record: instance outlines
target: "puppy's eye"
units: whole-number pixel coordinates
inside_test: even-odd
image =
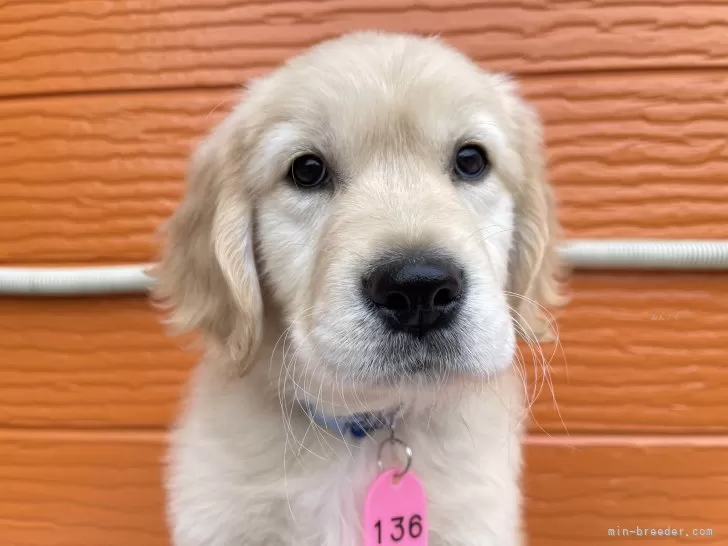
[[[454,163],[455,174],[460,178],[464,180],[472,180],[480,178],[490,170],[490,162],[486,152],[478,146],[469,144],[461,147],[457,150]]]
[[[291,165],[289,176],[290,180],[297,186],[305,188],[314,188],[324,183],[328,178],[328,171],[324,162],[317,156],[313,154],[305,154],[294,159]]]

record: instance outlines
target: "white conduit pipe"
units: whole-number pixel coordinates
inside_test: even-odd
[[[559,250],[565,261],[574,269],[613,269],[693,271],[704,270],[728,270],[728,240],[593,240],[582,239],[567,241]],[[153,282],[145,273],[150,264],[130,265],[99,267],[53,268],[0,267],[0,295],[33,296],[73,296],[127,294],[147,292]]]
[[[561,256],[574,269],[632,269],[665,270],[728,270],[728,240],[597,240],[582,239],[568,241],[560,249]]]
[[[144,272],[149,266],[145,264],[131,265],[96,267],[71,267],[67,268],[55,267],[0,267],[0,295],[33,296],[72,296],[144,293],[150,288],[152,281]]]

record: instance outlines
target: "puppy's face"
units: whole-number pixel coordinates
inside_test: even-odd
[[[251,358],[260,338],[264,314],[277,310],[296,377],[311,384],[374,387],[445,381],[449,376],[487,376],[505,368],[512,361],[515,341],[514,323],[528,335],[540,335],[543,325],[536,309],[554,296],[555,229],[551,199],[540,158],[540,130],[536,117],[514,94],[512,86],[505,78],[484,73],[463,56],[433,40],[367,33],[349,36],[317,46],[251,87],[240,105],[202,146],[193,161],[187,196],[169,225],[169,242],[161,264],[159,290],[175,309],[179,324],[204,328],[211,342],[229,348],[234,359]]]

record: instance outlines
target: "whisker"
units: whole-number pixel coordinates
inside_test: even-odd
[[[530,349],[534,364],[535,374],[534,392],[528,401],[528,409],[533,416],[532,408],[536,400],[540,395],[544,385],[548,385],[551,395],[552,401],[564,430],[569,434],[556,398],[554,386],[551,376],[551,364],[560,350],[563,355],[563,347],[560,340],[560,335],[557,322],[552,313],[532,299],[510,291],[506,291],[507,295],[523,300],[539,308],[548,319],[548,326],[555,334],[555,348],[548,358],[544,355],[542,346],[534,332],[525,322],[522,315],[516,310],[511,308],[514,318],[514,325]],[[539,367],[542,373],[538,374]]]

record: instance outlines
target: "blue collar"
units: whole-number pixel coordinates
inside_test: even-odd
[[[365,412],[342,416],[330,417],[325,415],[314,407],[301,402],[300,404],[311,420],[320,426],[336,432],[344,438],[348,435],[358,439],[366,437],[378,430],[392,428],[395,419],[396,411],[386,412]]]

